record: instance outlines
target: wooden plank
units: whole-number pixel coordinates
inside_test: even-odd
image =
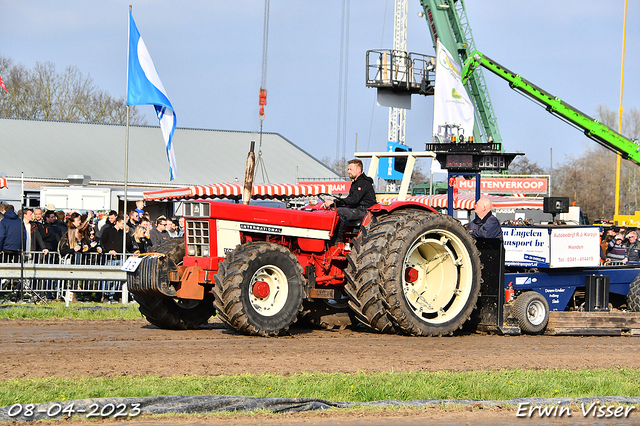
[[[565,328],[588,329],[592,328],[607,329],[611,328],[625,330],[636,329],[640,328],[640,313],[615,311],[611,312],[563,312],[551,311],[549,317],[549,321],[548,328]]]
[[[545,334],[552,335],[563,336],[561,335],[570,336],[583,336],[587,335],[596,336],[622,336],[622,330],[613,328],[583,328],[561,327],[557,327],[555,328],[547,328]]]
[[[549,322],[545,334],[554,335],[600,335],[604,336],[637,335],[640,333],[640,313],[615,311],[609,312],[577,312],[573,311],[563,312],[551,311],[549,317]]]

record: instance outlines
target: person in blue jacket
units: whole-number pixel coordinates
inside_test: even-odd
[[[25,249],[26,237],[26,231],[22,221],[15,212],[13,205],[7,205],[4,217],[0,222],[0,250],[4,255],[4,261],[10,263],[15,263],[19,261],[19,253]]]
[[[492,204],[491,200],[487,198],[480,198],[476,203],[474,209],[476,216],[473,221],[469,223],[468,228],[472,237],[477,238],[495,238],[503,240],[502,230],[498,219],[491,213]]]

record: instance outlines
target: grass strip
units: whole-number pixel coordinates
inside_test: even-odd
[[[294,398],[317,398],[334,401],[368,402],[377,400],[456,399],[472,399],[505,400],[514,398],[539,397],[640,396],[640,369],[612,368],[599,370],[515,370],[458,372],[357,373],[353,374],[325,373],[307,373],[288,376],[243,374],[234,376],[204,377],[200,376],[85,378],[62,378],[54,377],[31,379],[13,379],[0,381],[0,406],[90,398],[159,396],[168,395],[225,395]]]
[[[141,317],[137,304],[125,305],[120,304],[106,305],[98,303],[72,303],[69,307],[65,307],[65,303],[55,302],[48,305],[42,304],[35,305],[31,304],[2,305],[0,311],[0,319],[32,319],[49,320],[66,319],[92,320],[115,319],[137,319]]]

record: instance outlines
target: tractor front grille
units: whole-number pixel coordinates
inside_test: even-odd
[[[210,204],[205,202],[184,202],[184,215],[188,217],[210,217]]]
[[[186,255],[192,257],[209,257],[210,253],[210,242],[209,225],[208,221],[186,220]]]

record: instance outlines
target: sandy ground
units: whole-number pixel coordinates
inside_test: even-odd
[[[242,373],[292,374],[306,372],[323,372],[456,371],[512,369],[640,367],[637,349],[640,339],[632,337],[503,336],[480,334],[468,334],[438,338],[422,338],[377,334],[364,331],[333,331],[293,329],[290,336],[277,338],[261,338],[238,335],[216,322],[194,331],[171,331],[159,329],[141,320],[76,321],[72,320],[0,320],[0,378],[60,376],[183,375],[230,375]],[[530,423],[532,419],[516,419],[514,410],[503,408],[491,409],[469,407],[462,410],[437,409],[351,413],[307,413],[291,415],[265,416],[259,420],[261,424],[338,424],[361,425],[410,424],[491,424]],[[255,418],[240,415],[232,417],[211,417],[201,420],[184,418],[149,421],[141,418],[128,423],[135,424],[255,424]],[[621,424],[633,424],[640,419],[638,414]],[[589,420],[574,417],[566,420],[575,423]]]
[[[228,330],[220,323],[214,322],[198,330],[188,331],[172,331],[159,329],[142,319],[92,321],[0,320],[0,378],[62,376],[177,375],[229,375],[243,373],[291,374],[305,372],[325,372],[448,371],[491,370],[519,368],[530,369],[563,368],[569,369],[621,367],[640,368],[640,357],[636,356],[640,338],[632,337],[503,336],[480,334],[470,334],[438,338],[426,338],[376,334],[363,331],[334,331],[294,329],[289,337],[265,338],[242,336]]]

